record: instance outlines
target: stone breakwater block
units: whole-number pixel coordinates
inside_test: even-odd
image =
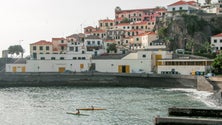
[[[173,108],[168,108],[168,112],[169,116],[188,116],[193,117],[191,116],[204,117],[209,117],[222,118],[222,109],[207,109],[191,108],[175,107],[171,107]]]
[[[154,125],[222,125],[222,120],[216,119],[210,119],[194,118],[186,118],[170,117],[155,117],[154,121]]]

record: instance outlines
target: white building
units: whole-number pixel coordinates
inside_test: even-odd
[[[91,36],[87,36],[84,41],[84,45],[86,49],[86,53],[92,54],[93,56],[97,56],[105,53],[104,47],[104,43],[102,39],[97,36],[89,35]]]
[[[174,3],[167,6],[168,16],[176,15],[179,14],[183,13],[190,14],[194,12],[198,9],[198,6],[196,2],[194,1],[187,1],[189,2],[181,0],[179,1]]]
[[[191,75],[201,75],[205,74],[211,70],[211,65],[213,61],[214,60],[204,59],[173,59],[175,60],[170,59],[167,59],[163,60],[158,60],[157,63],[158,66],[157,71],[158,74],[174,74]]]
[[[213,52],[221,51],[222,49],[222,33],[215,35],[211,37],[211,45],[214,49],[213,48]]]
[[[44,57],[46,59],[29,60],[28,59],[26,64],[6,64],[6,72],[63,72],[67,70],[69,70],[75,72],[82,72],[89,71],[91,66],[94,66],[93,70],[100,72],[122,73],[137,73],[140,71],[144,71],[145,73],[149,73],[153,71],[153,66],[155,66],[154,55],[161,55],[161,58],[168,58],[169,55],[164,51],[139,51],[135,53],[131,53],[124,57],[113,59],[112,56],[110,58],[102,59],[104,58],[98,59],[93,59],[90,54],[45,54]],[[55,58],[51,59],[53,55]]]

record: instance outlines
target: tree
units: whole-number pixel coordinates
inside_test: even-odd
[[[128,18],[124,18],[120,23],[130,23],[131,22]]]
[[[21,56],[23,59],[24,50],[21,45],[12,45],[14,46],[9,46],[8,51],[8,53],[12,55],[15,54],[18,56],[21,52]]]
[[[193,40],[189,40],[186,44],[186,49],[190,50],[193,55],[194,53],[194,48],[195,44]]]
[[[117,49],[116,44],[113,43],[109,45],[107,49],[108,52],[112,51],[117,52]]]
[[[212,64],[215,69],[216,72],[221,73],[222,71],[222,53],[221,53],[219,54],[218,54],[216,58],[214,60],[213,64]]]

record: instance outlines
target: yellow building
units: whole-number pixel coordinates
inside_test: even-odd
[[[53,47],[52,42],[47,41],[43,40],[30,44],[30,50],[31,58],[35,59],[39,58],[37,56],[40,54],[52,54],[53,52]]]

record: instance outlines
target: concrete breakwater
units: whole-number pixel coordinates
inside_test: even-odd
[[[85,86],[106,87],[110,87],[108,86],[117,87],[152,87],[173,88],[196,88],[197,86],[197,78],[194,76],[169,75],[144,74],[129,74],[107,73],[97,73],[88,72],[84,73],[0,73],[0,87],[15,86],[13,87],[22,86]]]

